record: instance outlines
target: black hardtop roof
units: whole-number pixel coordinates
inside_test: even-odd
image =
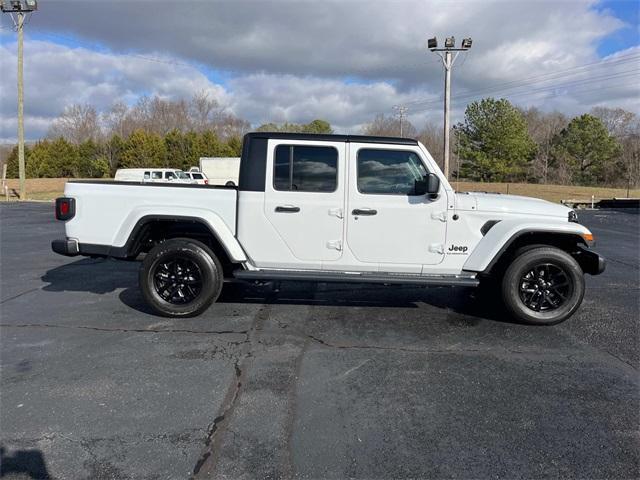
[[[252,132],[246,134],[245,138],[249,139],[254,138],[280,139],[293,140],[325,141],[340,142],[371,143],[397,144],[404,145],[417,145],[417,140],[408,138],[375,136],[355,135],[319,134],[297,133],[271,132]]]

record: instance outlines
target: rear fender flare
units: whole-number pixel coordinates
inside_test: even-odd
[[[133,243],[138,232],[145,224],[158,220],[181,220],[197,222],[201,223],[207,227],[218,241],[229,257],[232,262],[246,262],[248,258],[234,235],[235,226],[228,226],[221,217],[211,210],[178,207],[172,206],[161,206],[152,208],[136,208],[126,218],[116,235],[112,244],[115,248],[126,249]]]

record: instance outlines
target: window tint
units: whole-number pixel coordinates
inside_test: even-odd
[[[338,153],[336,149],[332,147],[298,146],[279,145],[275,150],[274,171],[274,189],[289,191],[290,190],[316,192],[334,192],[337,187],[337,169]]]
[[[193,179],[203,179],[203,176],[202,175],[197,173],[193,173],[192,175]]]
[[[157,171],[153,171],[155,172],[152,172],[152,179],[162,179],[162,172]]]
[[[165,179],[175,179],[176,177],[176,175],[172,172],[165,172]]]
[[[415,195],[415,181],[422,181],[427,172],[419,157],[416,153],[408,151],[380,150],[372,149],[360,149],[357,155],[357,177],[358,190],[365,194],[382,194]]]
[[[145,173],[144,171],[144,179],[148,179],[152,178],[150,176],[150,172],[146,171]]]

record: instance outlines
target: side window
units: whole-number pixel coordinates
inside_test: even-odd
[[[162,172],[157,171],[153,171],[152,174],[152,179],[156,180],[158,179],[162,179]]]
[[[172,172],[165,172],[165,179],[169,179],[171,180],[176,178],[175,174]]]
[[[334,147],[280,145],[276,147],[274,159],[274,189],[284,191],[333,192],[337,189],[337,174],[338,152]]]
[[[365,194],[382,194],[415,195],[416,181],[422,181],[427,172],[419,156],[415,153],[410,151],[394,150],[360,149],[357,156],[357,183],[359,192]]]
[[[147,180],[151,178],[150,173],[149,171],[145,171],[144,174],[144,179]]]
[[[203,176],[200,174],[196,173],[192,173],[191,175],[193,179],[197,179],[198,180],[203,179]]]

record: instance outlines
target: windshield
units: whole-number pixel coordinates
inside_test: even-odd
[[[184,172],[179,170],[174,172],[177,177],[181,179],[190,179],[190,177]]]

